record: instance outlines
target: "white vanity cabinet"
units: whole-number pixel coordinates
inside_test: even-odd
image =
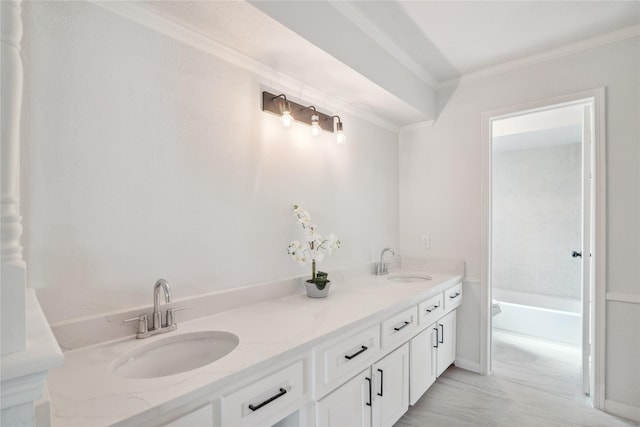
[[[362,330],[352,334],[343,335],[323,343],[315,349],[315,365],[316,385],[315,396],[320,398],[350,378],[359,371],[370,365],[380,357],[380,326],[378,322]]]
[[[430,322],[427,327],[410,340],[410,404],[414,405],[417,401],[446,369],[455,361],[456,343],[456,313],[455,308],[461,304],[462,298],[462,283],[458,283],[439,294],[419,304],[419,315],[421,327]]]
[[[382,277],[371,277],[336,291],[325,300],[307,299],[298,294],[185,322],[174,336],[208,330],[227,329],[238,337],[240,344],[233,352],[217,361],[194,370],[159,379],[116,378],[108,369],[114,359],[148,344],[137,340],[122,340],[74,350],[68,353],[65,366],[49,375],[56,396],[69,396],[52,400],[58,412],[52,412],[56,424],[62,424],[71,419],[73,425],[91,425],[95,419],[104,420],[103,425],[139,426],[200,427],[391,427],[455,359],[456,322],[455,311],[462,299],[461,276],[433,277],[433,282],[399,285]],[[75,386],[89,382],[100,386]],[[72,414],[64,419],[58,414]],[[164,337],[149,339],[160,342]],[[96,368],[88,371],[88,364]]]
[[[317,413],[317,427],[342,427],[346,426],[355,427],[370,427],[372,415],[371,410],[369,393],[371,389],[370,385],[372,381],[370,367],[360,373],[327,396],[318,402],[316,409]]]
[[[457,307],[461,304],[462,298],[462,282],[460,282],[455,285],[447,289],[444,293],[444,310],[449,311]]]
[[[372,368],[373,380],[371,386],[373,387],[372,422],[372,427],[390,427],[408,410],[409,394],[409,344],[406,343],[374,364]]]
[[[437,322],[435,329],[437,341],[436,342],[437,364],[437,376],[439,376],[455,361],[456,341],[456,312],[454,309]]]
[[[381,347],[386,350],[398,347],[416,333],[418,326],[417,306],[412,306],[383,321],[381,327]]]
[[[455,360],[456,336],[456,314],[455,309],[435,323],[434,323],[410,340],[410,367],[411,371],[410,384],[410,404],[414,405],[417,401],[435,381]]]
[[[409,379],[409,352],[408,343],[403,345],[366,369],[319,401],[317,405],[317,427],[338,427],[351,426],[374,427],[391,427],[406,411],[408,407]]]
[[[273,425],[292,411],[297,410],[305,400],[305,365],[304,360],[300,360],[288,366],[242,387],[224,394],[221,399],[221,426],[253,427]]]
[[[410,404],[414,405],[427,390],[435,381],[437,377],[437,354],[435,330],[435,322],[410,340]]]

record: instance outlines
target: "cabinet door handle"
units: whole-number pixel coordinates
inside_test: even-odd
[[[454,299],[460,295],[460,294],[461,293],[457,292],[453,295],[449,296],[450,299]]]
[[[256,405],[250,404],[248,406],[252,411],[256,411],[275,400],[281,397],[287,393],[287,390],[284,388],[279,388],[279,393]]]
[[[366,403],[367,406],[372,406],[372,383],[371,378],[366,377],[365,379],[368,381],[369,397],[369,402]]]
[[[437,328],[433,328],[436,332],[436,344],[432,347],[436,348],[439,348],[439,329]]]
[[[383,370],[379,369],[378,368],[378,372],[380,372],[380,392],[376,394],[381,397],[383,396]]]
[[[439,326],[441,330],[440,339],[439,343],[444,343],[444,326],[443,324],[439,324]]]
[[[404,321],[403,325],[399,327],[394,327],[395,332],[396,331],[399,331],[409,325],[412,322],[406,321]]]
[[[360,350],[355,353],[351,355],[345,355],[344,357],[349,360],[350,360],[354,358],[362,353],[368,349],[369,348],[363,345]]]
[[[434,305],[434,306],[430,308],[432,309],[426,309],[426,312],[429,313],[438,308],[439,308],[440,305],[439,304],[438,305]]]

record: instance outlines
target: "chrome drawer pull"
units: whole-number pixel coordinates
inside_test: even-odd
[[[279,393],[262,402],[261,403],[256,405],[250,404],[248,406],[252,411],[256,411],[275,400],[281,397],[287,393],[287,390],[284,388],[279,388]]]
[[[412,322],[404,321],[404,324],[402,326],[398,327],[394,327],[395,332],[396,331],[399,331],[409,325]]]
[[[450,299],[453,299],[459,296],[460,294],[461,293],[457,292],[453,295],[449,296]]]
[[[362,353],[368,349],[369,348],[365,346],[361,346],[361,349],[355,353],[351,355],[345,355],[344,357],[349,360],[353,359],[354,358]]]

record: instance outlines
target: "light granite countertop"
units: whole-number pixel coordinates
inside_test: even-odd
[[[429,274],[433,280],[416,283],[400,283],[387,280],[388,276],[366,276],[333,284],[327,298],[313,299],[301,294],[286,296],[185,322],[178,322],[178,331],[141,340],[130,337],[65,352],[65,366],[51,371],[48,381],[53,426],[87,426],[110,425],[128,421],[134,424],[164,414],[208,393],[212,395],[223,387],[247,375],[268,368],[282,358],[308,350],[322,341],[355,328],[381,316],[391,315],[412,304],[416,304],[456,283],[463,276],[451,274]],[[239,337],[239,344],[230,354],[208,365],[182,373],[153,379],[129,379],[116,376],[110,372],[113,361],[129,351],[173,335],[210,330],[231,332]],[[407,270],[394,270],[392,274],[425,274],[425,271]]]

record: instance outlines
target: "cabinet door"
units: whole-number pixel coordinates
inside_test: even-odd
[[[408,410],[409,388],[409,343],[405,344],[373,365],[372,369],[372,373],[375,379],[373,396],[374,400],[373,407],[372,426],[377,427],[390,427]]]
[[[456,311],[454,310],[445,316],[437,322],[437,329],[436,333],[438,337],[437,352],[437,376],[439,376],[455,361],[456,345]]]
[[[367,369],[346,383],[318,402],[317,407],[318,423],[318,427],[371,427],[371,409],[373,389],[370,369]]]
[[[410,400],[410,404],[414,405],[417,401],[436,380],[436,338],[435,329],[437,325],[433,323],[410,341],[410,386],[409,390]]]

